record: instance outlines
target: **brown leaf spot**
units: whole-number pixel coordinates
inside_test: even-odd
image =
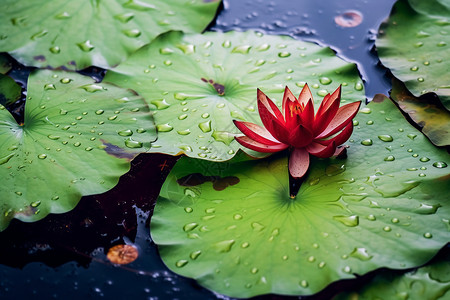
[[[216,176],[205,176],[200,173],[195,173],[188,175],[178,179],[177,183],[182,186],[196,186],[202,184],[206,182],[211,181],[215,190],[221,191],[228,187],[239,183],[240,181],[239,177],[231,176],[224,177]]]
[[[105,146],[104,150],[109,154],[114,156],[118,158],[124,158],[128,160],[129,161],[131,161],[135,156],[134,154],[126,152],[125,150],[115,145],[108,143],[104,140],[101,140],[104,146]]]
[[[43,55],[40,55],[32,57],[34,58],[34,60],[42,62],[46,60],[45,56]]]

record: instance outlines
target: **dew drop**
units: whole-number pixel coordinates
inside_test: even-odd
[[[156,126],[158,132],[169,132],[173,130],[173,127],[167,123],[163,124],[160,124]]]
[[[178,117],[179,120],[183,120],[187,118],[189,116],[187,114],[183,114],[179,116]]]
[[[141,31],[138,29],[127,29],[122,31],[127,37],[134,38],[139,37],[141,35]]]
[[[416,214],[417,213],[424,215],[433,214],[442,206],[439,204],[430,205],[423,203],[421,203],[419,207],[413,210]]]
[[[350,227],[354,227],[358,225],[359,223],[359,218],[357,215],[347,216],[343,216],[339,215],[341,216],[333,216],[333,219],[338,221],[346,226]]]
[[[421,162],[428,162],[430,159],[427,157],[423,157],[419,159]]]
[[[395,159],[395,157],[391,155],[386,157],[385,156],[384,161],[394,161]]]
[[[132,13],[124,13],[116,15],[113,17],[123,23],[126,23],[130,21],[130,20],[134,18],[134,14]]]
[[[371,215],[368,215],[367,219],[371,221],[375,221],[376,219],[376,218],[373,214],[369,214]]]
[[[118,135],[123,136],[129,136],[133,135],[133,131],[129,129],[125,129],[127,130],[122,130],[118,132]]]
[[[432,234],[428,232],[427,232],[422,235],[426,238],[432,238]]]
[[[302,280],[301,282],[300,280],[300,286],[304,287],[302,288],[307,288],[309,285],[307,281],[306,280]]]
[[[176,267],[180,268],[183,267],[188,264],[188,261],[183,259],[181,260],[179,260],[175,263]]]
[[[386,232],[390,232],[392,230],[390,226],[386,226],[382,229]]]
[[[247,242],[245,242],[241,244],[241,247],[244,248],[244,249],[249,247],[251,245]]]
[[[307,262],[313,262],[317,259],[313,256],[309,256],[307,260],[309,261]]]
[[[354,85],[355,90],[360,91],[362,91],[364,87],[362,83],[360,82],[355,83],[355,87]]]
[[[278,55],[278,57],[283,58],[289,57],[291,54],[290,52],[279,52]]]
[[[229,252],[232,248],[235,242],[235,240],[225,240],[214,244],[214,248],[215,248],[217,252],[223,252],[221,253]]]
[[[370,139],[366,139],[362,141],[361,140],[361,144],[365,146],[371,146],[373,143],[374,142]]]
[[[135,130],[137,131],[136,132],[141,134],[146,132],[146,129],[144,128],[139,128]]]
[[[252,229],[255,231],[259,232],[265,229],[265,226],[257,222],[253,222],[251,225]]]
[[[171,105],[165,101],[167,100],[165,99],[157,99],[159,100],[155,100],[151,101],[151,104],[155,105],[158,110],[160,110],[168,108]]]
[[[234,135],[231,133],[223,131],[217,131],[215,129],[211,135],[216,141],[221,142],[228,146],[234,139]]]
[[[192,260],[196,260],[201,254],[202,252],[199,250],[191,252],[190,257]]]
[[[81,43],[77,43],[77,45],[81,50],[85,52],[89,52],[93,50],[95,47],[91,44],[90,40],[87,40]]]
[[[392,142],[394,140],[392,136],[388,135],[379,135],[378,137],[381,141],[386,142]]]
[[[39,154],[38,157],[40,159],[46,159],[47,157],[47,155],[45,154]]]
[[[419,67],[418,66],[414,66],[409,69],[414,72],[415,72],[419,70]]]
[[[124,143],[125,143],[125,145],[129,148],[141,148],[143,147],[143,143],[138,141],[136,141],[130,138],[126,139]]]
[[[198,226],[198,224],[194,222],[193,223],[189,223],[183,226],[183,230],[186,232],[192,231],[194,229]]]
[[[417,81],[422,82],[424,82],[425,79],[423,77],[419,77],[418,79],[417,77]]]
[[[367,107],[365,107],[361,109],[360,112],[366,114],[370,114],[371,113],[371,109]]]
[[[181,130],[177,131],[178,134],[183,135],[189,135],[191,133],[190,129],[184,129],[186,130]]]
[[[242,46],[238,46],[234,47],[232,51],[230,52],[233,53],[248,54],[251,48],[251,46],[249,45],[240,45]]]
[[[209,121],[203,122],[198,125],[199,127],[204,133],[212,131],[211,130],[211,120],[207,120]]]
[[[209,117],[210,116],[209,113],[204,113],[200,116],[205,119]]]
[[[240,214],[236,214],[232,217],[236,220],[240,220],[244,217]]]
[[[103,86],[96,84],[89,84],[79,87],[81,88],[88,92],[92,93],[100,91],[106,90]]]
[[[437,168],[445,168],[447,167],[447,163],[440,161],[438,162],[433,163],[433,166]]]

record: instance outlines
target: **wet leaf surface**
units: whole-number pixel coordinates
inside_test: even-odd
[[[83,195],[97,194],[107,191],[117,184],[118,178],[129,170],[129,161],[138,154],[147,150],[156,137],[153,120],[148,108],[142,99],[131,92],[108,84],[96,83],[90,78],[72,73],[43,70],[34,72],[29,78],[27,100],[25,110],[24,124],[18,124],[7,110],[1,105],[0,142],[2,146],[0,150],[0,170],[4,183],[0,189],[2,196],[0,207],[0,229],[4,230],[13,217],[25,221],[35,221],[41,219],[49,214],[66,212],[74,207]]]
[[[311,164],[310,174],[301,187],[296,200],[289,199],[287,159],[281,155],[257,161],[220,164],[183,158],[175,166],[162,188],[151,223],[151,235],[158,247],[162,258],[169,269],[184,276],[195,278],[202,286],[232,297],[248,297],[269,293],[289,295],[310,295],[318,292],[334,281],[353,278],[381,267],[405,269],[425,263],[448,242],[449,224],[447,218],[450,210],[446,201],[449,190],[448,153],[435,148],[417,129],[408,124],[392,102],[382,95],[378,95],[367,107],[363,108],[354,120],[355,130],[349,142],[347,159],[314,159]],[[216,191],[210,181],[189,186],[179,184],[181,178],[198,177],[197,172],[204,176],[237,177],[240,183],[226,187],[223,191]]]
[[[382,64],[389,68],[395,76],[405,83],[406,87],[417,97],[428,92],[433,92],[437,94],[445,107],[450,110],[450,81],[448,65],[450,41],[449,37],[450,13],[450,4],[446,1],[433,0],[427,1],[401,0],[396,3],[387,22],[381,25],[379,31],[379,36],[376,42],[377,50]]]
[[[62,68],[74,70],[80,70],[92,65],[107,68],[117,65],[129,55],[162,33],[172,30],[183,30],[187,32],[202,32],[214,17],[220,1],[206,1],[199,0],[189,1],[185,0],[161,1],[138,0],[82,1],[59,0],[53,1],[39,0],[27,1],[5,0],[2,4],[0,19],[5,20],[0,25],[0,51],[8,52],[19,61],[26,65],[40,67]]]
[[[232,158],[242,147],[233,138],[241,132],[233,125],[232,120],[243,120],[261,124],[256,103],[256,89],[259,88],[280,106],[285,85],[288,85],[297,96],[307,81],[317,103],[328,93],[332,93],[339,84],[343,84],[342,103],[364,100],[364,88],[355,65],[348,63],[337,57],[331,49],[323,48],[311,43],[297,41],[289,37],[264,35],[253,32],[231,32],[224,33],[207,32],[201,35],[184,35],[178,31],[161,36],[149,45],[141,49],[126,61],[113,70],[107,72],[105,81],[136,90],[156,110],[154,115],[158,134],[158,141],[153,143],[150,151],[175,155],[184,154],[191,157],[215,161],[224,161]],[[245,150],[254,155],[262,155],[250,150]]]

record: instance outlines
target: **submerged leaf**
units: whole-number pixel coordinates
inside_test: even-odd
[[[174,155],[185,154],[191,157],[220,161],[231,159],[241,147],[233,138],[241,132],[233,125],[233,120],[246,121],[262,125],[257,111],[256,92],[258,87],[272,99],[279,99],[277,104],[281,107],[281,96],[287,83],[294,94],[298,94],[307,81],[317,102],[342,84],[344,92],[342,96],[342,104],[358,101],[364,99],[363,86],[355,65],[347,63],[341,59],[329,48],[322,48],[314,44],[295,40],[286,36],[272,36],[250,31],[220,33],[216,32],[207,32],[201,35],[184,35],[179,32],[173,32],[160,36],[149,45],[141,49],[126,61],[113,70],[107,72],[105,80],[135,90],[141,95],[156,109],[155,120],[159,132],[158,140],[152,147],[151,151]]]
[[[413,96],[399,80],[393,78],[393,86],[391,94],[392,98],[399,106],[418,126],[422,128],[422,132],[437,146],[446,146],[450,145],[450,112],[446,110],[438,100],[432,94],[428,94],[417,97]]]
[[[184,276],[195,278],[200,284],[215,291],[234,297],[248,297],[269,293],[292,295],[306,295],[316,293],[334,281],[354,277],[382,267],[402,269],[423,264],[447,243],[450,227],[448,219],[449,212],[448,197],[450,190],[448,164],[450,160],[446,152],[436,148],[417,130],[408,124],[392,102],[382,95],[378,96],[356,116],[347,159],[312,159],[309,175],[301,187],[295,200],[290,199],[286,157],[274,157],[265,160],[234,163],[213,163],[183,157],[175,166],[162,188],[151,222],[151,233],[163,259],[169,269]],[[231,181],[235,184],[224,185],[223,189],[217,189],[217,184]],[[195,180],[201,176],[212,179],[208,181]]]
[[[130,166],[129,161],[139,153],[147,150],[156,137],[153,120],[148,107],[142,99],[131,92],[109,84],[94,83],[92,79],[75,73],[44,71],[33,72],[29,78],[24,124],[18,124],[4,107],[0,105],[0,175],[3,181],[0,190],[0,230],[5,229],[13,217],[25,221],[35,221],[41,219],[50,213],[61,213],[72,209],[84,195],[97,194],[108,190],[117,184],[119,176],[128,171]]]
[[[153,0],[92,0],[88,1],[54,0],[50,1],[44,0],[2,0],[2,9],[0,13],[0,51],[8,51],[12,56],[25,65],[40,67],[64,68],[79,70],[92,65],[107,68],[117,65],[129,55],[162,33],[172,30],[182,30],[188,32],[201,32],[212,20],[220,3],[219,0],[208,1],[198,0],[173,0],[169,1]]]
[[[6,75],[4,75],[0,73],[0,105],[8,106],[20,99],[21,95],[22,88],[10,77]]]
[[[437,94],[446,108],[450,111],[450,81],[448,63],[450,56],[450,41],[448,37],[448,27],[450,23],[450,5],[449,1],[431,0],[427,1],[407,0],[400,0],[395,4],[387,23],[382,24],[379,30],[379,37],[376,41],[376,45],[381,62],[391,70],[393,74],[406,84],[407,88],[416,96],[429,92],[433,92]]]

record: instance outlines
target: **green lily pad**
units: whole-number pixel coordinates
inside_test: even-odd
[[[4,0],[2,3],[0,31],[0,51],[8,52],[22,64],[39,67],[63,68],[79,70],[93,65],[105,68],[109,68],[118,64],[129,55],[162,33],[171,30],[183,30],[187,32],[201,32],[211,22],[221,1],[183,0],[162,1],[158,0],[112,0],[106,1],[100,0],[82,1],[60,0],[49,1],[43,0],[22,1],[10,0]]]
[[[450,112],[444,108],[440,102],[438,101],[430,94],[423,95],[418,98],[414,96],[406,89],[405,85],[394,78],[391,95],[392,99],[396,102],[403,111],[408,114],[413,121],[420,127],[422,128],[422,132],[437,146],[446,146],[450,145]]]
[[[6,75],[4,75],[0,73],[0,105],[8,106],[13,103],[20,99],[21,95],[22,88],[10,77]]]
[[[109,84],[96,83],[90,78],[74,73],[45,71],[35,71],[29,76],[27,101],[25,105],[24,125],[19,125],[4,106],[0,106],[0,175],[2,179],[0,206],[0,230],[5,229],[13,217],[29,222],[41,219],[50,213],[58,213],[67,212],[75,206],[83,195],[103,193],[116,185],[120,176],[128,171],[130,167],[129,161],[139,153],[147,150],[156,137],[153,119],[145,102],[133,93]]]
[[[448,36],[450,27],[450,2],[441,0],[420,1],[414,0],[399,0],[394,6],[388,21],[380,26],[379,35],[376,44],[381,62],[391,70],[393,74],[406,84],[407,88],[416,96],[429,92],[435,92],[440,98],[445,107],[450,111],[450,80],[448,64],[450,57],[450,41]]]
[[[152,147],[151,151],[173,155],[186,154],[187,156],[209,160],[222,161],[232,158],[241,146],[234,140],[234,136],[241,133],[232,123],[233,119],[261,124],[256,105],[256,91],[258,87],[281,107],[282,94],[286,84],[297,96],[306,82],[311,87],[317,107],[325,95],[334,91],[340,83],[343,87],[342,103],[358,101],[365,99],[363,86],[355,65],[346,62],[337,57],[331,49],[323,48],[311,43],[298,41],[286,36],[271,36],[249,31],[220,33],[216,32],[207,32],[202,35],[184,35],[179,32],[173,32],[163,35],[131,56],[128,60],[113,70],[107,72],[105,80],[135,90],[141,95],[156,109],[155,116],[158,132],[158,140]]]
[[[382,267],[402,269],[423,264],[448,242],[450,227],[448,197],[450,190],[448,165],[450,158],[446,152],[433,146],[421,133],[407,122],[392,102],[382,95],[377,95],[369,105],[361,110],[354,121],[356,130],[349,141],[348,159],[312,159],[310,171],[295,200],[289,198],[287,157],[273,156],[268,159],[235,163],[218,163],[182,158],[178,161],[162,188],[151,222],[151,233],[163,260],[169,269],[179,274],[196,279],[201,285],[220,293],[235,297],[248,297],[268,293],[291,295],[305,295],[317,293],[333,281],[354,277]]]
[[[447,254],[429,265],[407,273],[402,275],[394,273],[385,269],[366,285],[361,288],[356,292],[347,292],[339,295],[335,300],[343,300],[347,299],[351,300],[364,299],[398,299],[419,300],[428,299],[426,300],[448,299],[450,296],[450,256],[447,252]]]

